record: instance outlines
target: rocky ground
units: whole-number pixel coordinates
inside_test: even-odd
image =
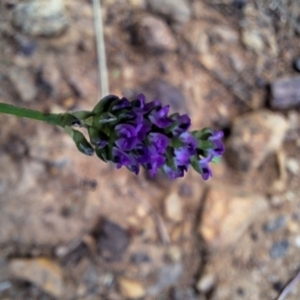
[[[80,154],[69,137],[59,129],[33,121],[0,115],[0,299],[99,299],[120,300],[124,299],[225,300],[246,299],[260,300],[277,299],[281,291],[296,275],[300,267],[300,150],[300,117],[299,112],[300,72],[300,6],[298,0],[197,0],[102,0],[102,9],[111,93],[132,98],[142,91],[151,100],[155,98],[170,104],[173,111],[189,112],[195,129],[209,125],[226,133],[226,155],[220,164],[213,167],[214,178],[204,183],[199,175],[191,170],[185,178],[171,181],[160,175],[151,180],[145,172],[138,177],[125,170],[116,170],[100,161]],[[0,101],[31,108],[54,112],[92,108],[98,100],[98,71],[92,2],[82,0],[65,0],[29,1],[1,0],[0,8]],[[294,280],[285,299],[300,299],[300,284]]]

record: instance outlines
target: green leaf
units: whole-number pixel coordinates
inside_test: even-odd
[[[217,156],[213,158],[212,161],[214,163],[219,164],[221,161],[221,157]]]
[[[79,151],[86,155],[91,156],[93,155],[94,151],[93,147],[90,144],[85,137],[80,131],[72,129],[72,131],[71,135]]]
[[[111,123],[116,121],[117,120],[116,116],[111,113],[107,112],[105,112],[100,115],[95,116],[93,122],[93,126],[97,128],[101,128],[103,124]]]
[[[110,105],[112,101],[117,100],[120,98],[114,95],[108,95],[100,100],[94,108],[92,112],[95,114],[102,114],[103,112],[107,112]]]
[[[92,116],[93,115],[92,112],[88,111],[77,111],[75,112],[70,112],[70,114],[81,120],[84,120]]]

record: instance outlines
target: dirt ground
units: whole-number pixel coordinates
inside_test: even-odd
[[[0,114],[0,299],[108,299],[236,300],[300,299],[300,284],[295,276],[300,269],[300,125],[299,103],[300,87],[300,0],[102,0],[102,7],[110,93],[131,98],[143,92],[149,100],[158,99],[171,105],[171,110],[190,114],[194,130],[209,126],[225,132],[226,155],[220,164],[213,166],[214,177],[206,182],[191,169],[184,178],[171,181],[160,174],[152,180],[145,172],[136,177],[125,169],[117,170],[94,157],[88,157],[79,153],[71,139],[60,129],[30,120]],[[98,65],[92,1],[66,0],[31,1],[1,0],[0,8],[0,101],[47,112],[92,109],[99,99]],[[279,296],[283,290],[289,294]]]

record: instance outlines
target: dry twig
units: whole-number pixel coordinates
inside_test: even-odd
[[[105,49],[105,45],[103,28],[103,24],[101,8],[100,0],[93,0],[94,18],[95,30],[96,36],[97,52],[99,68],[99,76],[101,91],[101,97],[102,97],[106,96],[109,92],[108,79],[107,69],[107,65]]]
[[[276,299],[277,300],[284,300],[286,297],[291,291],[300,279],[300,270],[299,270],[295,277],[287,284]]]

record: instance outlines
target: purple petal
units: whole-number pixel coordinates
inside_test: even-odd
[[[123,150],[128,151],[132,150],[136,145],[138,142],[137,136],[136,129],[134,126],[127,124],[120,124],[115,127],[115,130],[118,137],[115,142],[115,143],[119,148]]]
[[[133,126],[129,124],[120,124],[115,127],[116,134],[117,132],[118,137],[135,137],[136,135],[136,128]]]
[[[184,175],[184,171],[187,171],[187,168],[185,167],[179,167],[175,170],[174,170],[170,167],[168,165],[164,165],[162,168],[163,172],[171,179],[175,179],[179,177],[183,177]]]
[[[181,166],[188,166],[190,161],[189,160],[191,155],[189,149],[184,147],[181,147],[174,150],[175,158],[176,165]]]
[[[151,161],[151,154],[147,146],[143,144],[138,144],[135,148],[133,152],[134,155],[137,161],[138,162],[142,164],[150,163]]]
[[[138,142],[138,141],[137,137],[132,137],[128,138],[121,138],[116,140],[115,143],[119,149],[126,151],[129,151],[135,148],[135,147]]]
[[[139,131],[138,129],[137,134],[139,141],[143,141],[146,137],[148,133],[151,130],[151,126],[147,120],[143,120],[143,122],[139,128]]]
[[[213,155],[214,156],[218,156],[218,157],[222,156],[225,150],[224,144],[220,140],[216,140],[214,143],[214,148],[206,150],[209,151],[207,152]]]
[[[129,101],[125,98],[120,99],[114,106],[113,104],[112,111],[116,111],[117,110],[131,107],[131,105]]]
[[[223,138],[224,134],[222,131],[220,131],[212,130],[212,135],[207,139],[211,141],[221,140]]]
[[[185,146],[189,151],[190,156],[196,154],[197,142],[197,141],[192,134],[188,132],[183,132],[179,137],[179,138],[185,145]]]
[[[199,160],[199,166],[201,175],[204,180],[206,180],[212,177],[212,172],[209,166],[209,161],[210,163],[213,158],[212,154],[207,157],[203,158]]]
[[[156,151],[156,152],[161,154],[165,152],[166,149],[169,144],[169,139],[166,135],[159,133],[149,133],[148,137],[151,144],[155,147]]]
[[[172,119],[176,124],[176,125],[171,131],[175,137],[176,137],[187,131],[191,125],[191,120],[187,114],[181,115],[177,115],[177,114],[173,116]]]
[[[131,102],[133,109],[136,113],[139,113],[146,114],[156,107],[159,108],[161,107],[161,103],[158,101],[157,100],[146,103],[146,100],[144,94],[139,94],[137,97],[137,99]]]
[[[168,105],[164,107],[159,109],[160,110],[154,110],[149,114],[149,118],[151,122],[155,125],[160,128],[166,128],[172,124],[172,120],[171,119],[167,117],[169,110],[169,105]]]
[[[164,165],[166,160],[164,156],[160,155],[155,155],[151,156],[151,162],[148,163],[143,166],[148,170],[151,177],[154,177],[156,175],[157,171],[157,169]]]
[[[132,159],[128,154],[121,150],[115,147],[113,147],[112,152],[113,157],[113,161],[116,165],[117,168],[121,168],[123,166],[127,166],[131,164],[132,163]]]
[[[140,169],[140,165],[136,162],[132,164],[131,164],[127,166],[126,166],[128,170],[136,174],[137,176],[139,173]]]

